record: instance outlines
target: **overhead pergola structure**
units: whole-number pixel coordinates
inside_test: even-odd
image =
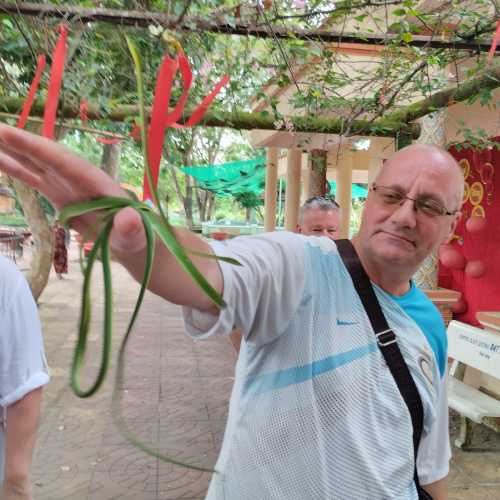
[[[267,148],[265,222],[266,230],[273,230],[275,223],[277,175],[287,176],[287,191],[285,213],[285,225],[289,230],[295,227],[301,196],[320,193],[325,185],[327,172],[333,169],[338,188],[337,198],[342,206],[348,208],[351,202],[351,186],[353,182],[367,182],[375,175],[383,161],[399,145],[418,138],[421,132],[419,119],[439,109],[453,107],[479,93],[500,87],[500,65],[487,65],[471,79],[466,76],[467,66],[462,70],[455,68],[457,80],[449,81],[445,89],[434,93],[423,99],[406,99],[394,110],[393,104],[399,89],[390,89],[385,102],[381,101],[367,113],[363,111],[348,115],[341,107],[333,114],[302,115],[284,106],[298,77],[311,70],[311,66],[290,70],[292,80],[288,86],[277,86],[271,81],[264,90],[267,95],[278,100],[278,111],[287,120],[277,120],[266,103],[257,99],[252,103],[252,111],[208,112],[201,124],[206,126],[227,127],[251,131],[251,140],[254,145]],[[282,18],[272,24],[267,20],[260,4],[253,6],[257,15],[248,17],[246,22],[226,23],[216,15],[210,20],[191,17],[185,11],[181,17],[174,18],[158,12],[119,11],[108,9],[0,1],[0,12],[40,18],[55,18],[82,23],[101,22],[124,26],[160,26],[175,30],[195,30],[230,35],[270,38],[276,41],[289,39],[323,43],[345,60],[376,60],[388,43],[399,39],[396,34],[357,30],[337,32],[327,24],[316,31],[281,26]],[[441,50],[456,50],[468,57],[489,50],[496,19],[492,17],[489,22],[483,22],[467,33],[453,33],[453,18],[447,21],[447,31],[438,36],[434,33],[412,35],[402,42],[408,47]],[[95,103],[89,103],[87,113],[90,120],[103,119],[114,121],[123,121],[138,116],[138,107],[128,105],[110,105],[104,109]],[[23,98],[7,97],[0,102],[0,111],[19,114]],[[78,103],[65,102],[58,113],[61,118],[78,118],[80,113]],[[401,87],[408,83],[416,73],[426,68],[425,62],[416,64],[414,71],[402,78]],[[356,148],[357,140],[372,137],[369,151]],[[443,8],[432,0],[426,0],[421,3],[421,7],[430,11]],[[342,235],[347,236],[349,213],[348,209],[343,212]],[[45,102],[37,101],[31,114],[41,116]],[[353,2],[341,1],[336,3],[337,12],[348,8]],[[347,97],[343,96],[346,110],[351,105]],[[384,8],[384,3],[373,2],[375,8]]]

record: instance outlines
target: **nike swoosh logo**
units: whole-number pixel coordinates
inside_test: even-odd
[[[355,322],[345,321],[337,319],[337,325],[342,326],[346,326],[358,324],[358,322]]]

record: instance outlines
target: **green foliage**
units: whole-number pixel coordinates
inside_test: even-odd
[[[478,150],[483,150],[487,149],[500,148],[499,143],[491,139],[490,134],[484,129],[480,127],[473,129],[467,126],[463,120],[459,120],[459,128],[457,133],[463,137],[463,141],[453,144],[457,150],[472,148]]]
[[[21,212],[16,211],[15,213],[0,213],[0,226],[5,226],[20,227],[27,228],[28,226],[27,222],[24,216]]]

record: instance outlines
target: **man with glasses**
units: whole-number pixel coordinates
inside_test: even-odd
[[[192,282],[161,242],[157,244],[150,289],[167,300],[184,306],[185,325],[193,337],[203,338],[216,333],[228,334],[238,326],[246,338],[238,360],[225,437],[207,498],[211,500],[234,499],[302,500],[307,499],[376,500],[389,499],[416,500],[418,496],[414,475],[413,432],[409,411],[374,339],[374,333],[334,242],[326,238],[306,238],[285,231],[232,239],[226,246],[216,242],[209,244],[186,230],[175,230],[179,241],[188,249],[234,257],[243,265],[237,266],[193,255],[193,261],[218,292],[222,293],[227,306],[219,311],[201,290]],[[412,145],[396,153],[383,167],[366,199],[360,231],[352,242],[365,269],[419,391],[424,411],[424,434],[420,443],[417,467],[422,486],[437,500],[445,500],[449,456],[447,405],[445,394],[446,340],[444,324],[436,308],[410,280],[426,256],[451,237],[459,219],[463,185],[462,173],[453,157],[441,149],[426,145]],[[57,144],[31,134],[0,125],[0,169],[38,189],[59,208],[76,201],[103,196],[125,195],[121,188],[101,171]],[[138,280],[142,278],[145,259],[145,237],[139,214],[127,208],[116,215],[110,242],[114,255]],[[75,229],[90,233],[97,218],[88,215],[74,221]]]
[[[299,210],[299,221],[297,225],[296,232],[306,235],[317,236],[325,236],[334,239],[338,239],[338,231],[340,223],[340,208],[336,201],[325,197],[315,196],[306,200]]]

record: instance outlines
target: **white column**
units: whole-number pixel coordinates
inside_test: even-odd
[[[284,225],[286,230],[293,231],[295,230],[297,225],[300,200],[300,184],[301,172],[302,154],[299,149],[291,149],[288,151],[287,162],[286,186],[285,209],[285,221]]]
[[[336,200],[341,208],[341,221],[339,235],[340,238],[349,238],[349,225],[351,212],[352,198],[352,179],[353,157],[352,152],[344,151],[339,162],[336,167]]]

